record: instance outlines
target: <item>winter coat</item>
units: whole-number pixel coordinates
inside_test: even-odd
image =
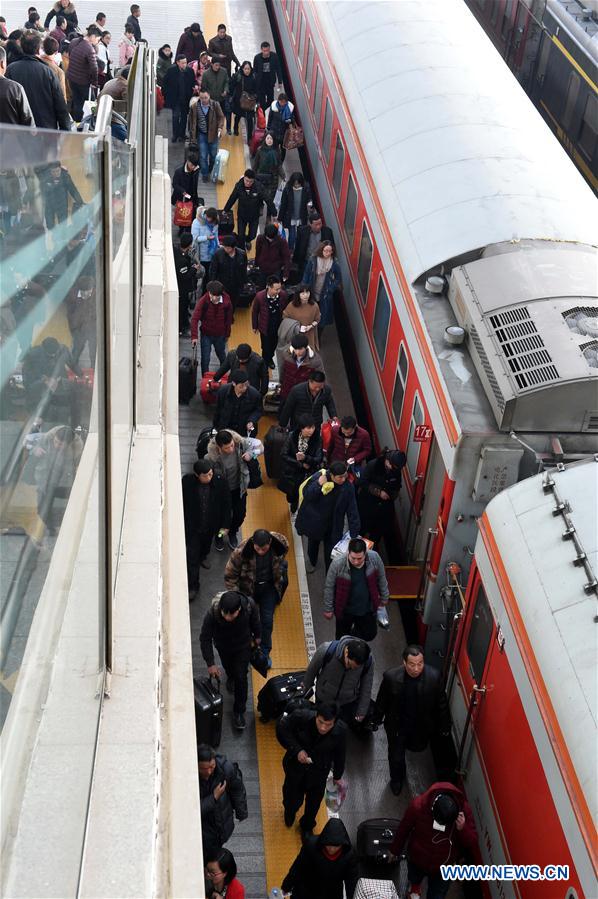
[[[241,497],[247,493],[249,478],[249,471],[247,466],[241,456],[249,451],[254,459],[263,453],[263,444],[256,438],[242,437],[234,431],[231,431],[236,446],[235,451],[240,470],[240,491]],[[220,453],[214,438],[209,441],[206,458],[214,464],[215,470],[225,478],[225,470],[222,464]]]
[[[136,41],[132,38],[127,37],[127,35],[123,35],[118,45],[119,55],[119,66],[123,67],[129,64],[134,55],[136,46]]]
[[[200,533],[216,534],[219,529],[228,529],[230,523],[231,509],[230,492],[224,479],[215,472],[209,484],[209,494],[206,520],[202,521],[199,516],[198,490],[201,485],[195,473],[190,473],[183,476],[182,481],[183,506],[186,541]]]
[[[163,50],[158,50],[158,58],[156,66],[156,79],[159,86],[162,87],[165,75],[174,63],[174,59],[172,55],[169,57],[164,54]]]
[[[267,130],[272,133],[277,143],[282,144],[285,133],[292,120],[294,109],[294,104],[287,100],[286,106],[289,109],[290,115],[282,112],[285,107],[279,107],[278,101],[274,100],[268,112],[267,126]]]
[[[267,206],[268,215],[276,215],[276,209],[272,202],[266,198],[262,189],[256,182],[248,191],[244,184],[244,179],[240,178],[233,189],[224,207],[224,211],[229,211],[238,201],[238,217],[247,222],[251,222],[259,220],[264,202]]]
[[[267,277],[273,274],[280,275],[281,273],[284,280],[288,278],[290,271],[290,253],[287,241],[278,235],[271,240],[260,234],[256,239],[255,263],[263,275]]]
[[[315,709],[300,709],[281,716],[276,725],[276,733],[278,741],[286,750],[283,763],[285,770],[307,773],[308,785],[310,781],[315,785],[326,780],[332,766],[334,779],[339,780],[342,776],[345,766],[346,736],[346,725],[341,721],[336,721],[334,727],[326,734],[320,736],[315,723],[317,713]],[[297,759],[297,754],[303,750],[313,759],[308,771]]]
[[[187,109],[194,92],[195,84],[195,78],[192,70],[188,68],[182,70],[175,64],[169,68],[164,77],[163,86],[164,101],[167,108],[174,109],[178,108],[183,109]]]
[[[252,351],[248,361],[244,365],[239,362],[236,349],[229,352],[224,361],[214,375],[214,380],[220,381],[224,374],[237,370],[243,370],[247,373],[250,385],[256,389],[263,396],[268,391],[269,373],[262,357],[257,353]]]
[[[56,74],[37,57],[24,55],[22,59],[12,62],[6,70],[6,78],[19,83],[24,89],[37,127],[57,130],[70,131],[71,119]]]
[[[234,392],[234,384],[228,384],[217,391],[217,402],[213,425],[215,430],[229,429],[242,433],[246,433],[246,423],[252,421],[256,426],[263,412],[262,397],[258,390],[250,386],[244,394],[237,398]]]
[[[236,301],[246,281],[247,275],[247,254],[243,250],[236,248],[233,256],[229,256],[224,248],[218,248],[214,254],[211,261],[209,272],[209,279],[220,281],[232,299]]]
[[[51,57],[41,54],[40,58],[55,74],[59,82],[61,90],[66,101],[67,100],[66,83],[66,76],[64,70],[54,61],[53,57]]]
[[[211,67],[203,73],[201,84],[201,89],[207,91],[210,95],[211,99],[218,102],[222,105],[228,93],[229,76],[225,68],[221,67],[218,71],[214,71]]]
[[[347,460],[351,458],[355,460],[355,464],[359,465],[365,461],[372,451],[371,439],[369,433],[363,428],[356,426],[354,433],[347,447],[345,444],[345,438],[341,430],[340,426],[333,428],[333,436],[327,454],[327,459],[329,464],[335,461],[347,462]]]
[[[324,591],[324,612],[333,612],[337,619],[341,619],[350,595],[351,587],[351,571],[347,553],[333,559],[327,573]],[[365,572],[370,598],[372,612],[376,610],[389,599],[389,590],[383,561],[376,551],[366,551]]]
[[[68,218],[69,204],[69,197],[71,198],[73,211],[80,207],[84,203],[73,181],[71,176],[67,170],[62,167],[60,178],[56,181],[48,174],[41,182],[42,195],[44,202],[44,218],[47,226],[50,230],[57,221],[64,221]]]
[[[304,332],[308,338],[309,346],[315,351],[319,351],[318,326],[321,316],[319,305],[315,302],[304,305],[296,306],[292,303],[288,304],[283,313],[283,322],[279,331],[279,345],[281,341],[283,326],[286,323],[295,322],[299,328],[301,325],[308,326],[315,323],[317,327],[310,327],[308,331]]]
[[[76,30],[78,26],[78,19],[74,4],[70,2],[67,7],[63,8],[60,2],[56,2],[48,13],[44,22],[44,28],[48,31],[50,23],[55,16],[60,15],[64,16],[67,21],[67,33]],[[66,37],[66,33],[63,38]]]
[[[291,227],[291,221],[294,217],[294,191],[290,179],[283,189],[279,209],[279,219],[287,230]],[[312,204],[312,194],[310,185],[305,181],[301,191],[300,218],[303,225],[307,222],[308,210],[308,204]]]
[[[219,606],[220,597],[215,598],[204,617],[200,634],[200,645],[202,655],[208,667],[214,666],[214,645],[218,651],[220,655],[231,656],[244,660],[249,660],[251,650],[252,640],[261,638],[261,626],[258,606],[252,598],[243,595],[241,609],[239,615],[231,621],[226,621],[221,614]]]
[[[67,39],[67,33],[60,28],[56,27],[49,32],[49,36],[54,38],[58,42],[59,48],[59,52],[63,41]],[[67,25],[67,32],[68,30],[68,23]]]
[[[0,77],[0,123],[25,126],[35,126],[35,122],[25,90],[20,84],[6,77]]]
[[[438,873],[441,865],[455,863],[467,852],[474,851],[477,844],[477,835],[472,811],[461,790],[447,782],[436,782],[426,792],[412,800],[404,813],[391,846],[391,852],[398,857],[404,850],[407,844],[407,857],[416,867],[429,874]],[[435,830],[432,809],[434,801],[441,794],[448,794],[454,799],[466,818],[463,829],[458,831],[455,822],[443,831]]]
[[[199,216],[196,215],[191,227],[191,232],[194,242],[194,246],[199,258],[202,263],[209,263],[219,248],[218,235],[218,223],[208,223],[205,217],[205,207],[200,207]]]
[[[258,148],[254,156],[252,167],[256,173],[258,181],[263,181],[267,186],[272,182],[279,177],[284,177],[284,170],[282,166],[281,156],[279,148],[275,146],[269,147],[262,143]]]
[[[375,661],[371,653],[363,665],[353,669],[346,669],[343,658],[344,649],[348,643],[356,639],[351,636],[344,636],[338,642],[333,656],[324,664],[330,642],[325,642],[318,647],[308,666],[303,682],[304,692],[309,691],[316,680],[316,699],[320,702],[334,702],[340,707],[357,702],[355,715],[366,717],[369,708],[373,683]]]
[[[357,537],[360,529],[360,523],[354,487],[348,480],[341,484],[335,484],[329,476],[328,482],[334,484],[333,489],[327,494],[322,493],[322,486],[318,483],[319,477],[327,471],[323,469],[315,472],[305,484],[295,523],[297,533],[310,539],[321,540],[328,536],[334,546],[343,537],[345,516],[347,517],[351,538]],[[326,513],[331,505],[333,509],[331,521]]]
[[[332,324],[334,320],[334,296],[336,292],[342,288],[342,277],[340,267],[338,262],[334,260],[330,269],[327,273],[325,278],[323,287],[319,299],[319,304],[321,312],[321,327]],[[315,286],[317,267],[316,257],[312,256],[307,262],[303,275],[302,282],[310,286],[313,292]]]
[[[297,385],[292,388],[281,410],[279,417],[279,424],[284,427],[288,425],[293,428],[297,427],[297,423],[301,415],[311,415],[314,419],[317,427],[321,426],[323,419],[323,411],[325,407],[330,418],[336,417],[337,411],[330,386],[327,384],[314,396],[311,392],[307,383]]]
[[[296,355],[292,347],[288,346],[282,357],[282,365],[279,369],[279,376],[281,384],[281,401],[285,400],[293,387],[299,384],[307,382],[310,373],[316,370],[324,371],[322,359],[320,355],[307,346],[307,354],[300,366],[296,363]]]
[[[40,344],[31,348],[24,357],[22,369],[23,381],[26,392],[42,384],[45,378],[67,379],[67,369],[78,375],[82,374],[80,367],[72,358],[69,350],[65,345],[59,344],[58,354],[53,359],[47,354],[44,346]]]
[[[69,65],[67,76],[70,83],[80,86],[98,86],[98,69],[96,52],[92,44],[83,37],[71,41],[69,60]]]
[[[218,131],[222,131],[226,120],[220,103],[212,98],[209,103],[210,109],[208,113],[207,136],[208,141],[212,143],[218,140]],[[191,140],[198,141],[198,111],[199,97],[193,97],[189,107],[188,130],[189,136]]]
[[[293,261],[298,268],[300,272],[303,272],[308,258],[308,250],[311,228],[309,224],[298,227],[295,245],[293,253]],[[328,241],[334,242],[333,231],[328,227],[323,225],[320,232],[319,238],[319,242]]]
[[[211,302],[209,293],[205,292],[197,302],[191,318],[191,339],[197,339],[199,322],[201,322],[201,330],[203,334],[210,336],[223,336],[228,339],[231,332],[233,313],[232,301],[227,293],[222,294],[221,302],[217,303]]]
[[[230,839],[234,829],[234,816],[239,822],[248,818],[247,796],[240,769],[223,755],[217,754],[215,760],[217,765],[207,781],[199,777],[200,793],[202,834],[205,845],[222,845]],[[215,787],[226,780],[226,790],[217,801],[213,794]]]
[[[246,77],[240,69],[232,78],[231,85],[232,109],[236,116],[240,117],[246,115],[246,111],[241,109],[240,102],[240,98],[243,91],[252,96],[257,97],[257,83],[253,73]]]
[[[193,266],[193,257],[190,252],[184,252],[177,246],[174,250],[174,260],[179,296],[183,297],[195,290],[197,277],[196,272]]]
[[[200,202],[203,203],[203,199],[199,197],[198,191],[199,179],[201,172],[199,166],[192,172],[188,171],[185,163],[174,170],[172,181],[171,205],[175,205],[176,201],[182,201],[184,194],[188,194],[191,199],[195,211]]]
[[[139,24],[139,19],[131,13],[127,19],[125,24],[131,26],[133,30],[135,41],[138,42],[142,40],[142,35],[141,28]]]
[[[281,84],[283,80],[277,54],[272,51],[266,61],[260,52],[254,57],[253,64],[254,73],[259,91],[268,86],[274,85],[278,80]],[[268,64],[269,68],[269,72],[264,72],[264,63]]]
[[[358,502],[361,516],[364,523],[372,523],[377,521],[385,526],[394,514],[394,503],[399,494],[402,480],[400,469],[387,470],[384,463],[386,456],[382,455],[368,462],[361,475],[359,485]],[[379,497],[380,491],[386,492],[389,496],[389,501]]]
[[[322,447],[321,436],[317,428],[309,439],[304,461],[298,461],[296,457],[300,432],[299,427],[289,433],[284,444],[281,455],[282,470],[278,488],[288,495],[293,495],[301,483],[315,471],[320,468],[322,459]]]
[[[231,66],[234,61],[238,67],[240,63],[234,51],[232,37],[227,34],[222,38],[217,35],[209,40],[208,47],[208,52],[211,57],[224,57],[224,66],[229,77],[231,73]]]
[[[224,575],[224,582],[227,590],[235,590],[250,596],[254,596],[256,583],[256,555],[251,537],[242,541],[237,549],[233,551],[226,565]],[[281,598],[285,587],[286,564],[282,564],[289,547],[288,540],[280,533],[272,531],[272,541],[271,546],[273,579],[275,588]]]
[[[417,716],[414,734],[409,734],[408,748],[415,751],[420,751],[425,748],[431,736],[436,732],[446,733],[450,731],[450,715],[445,692],[438,671],[431,666],[425,665],[422,673],[417,679]],[[379,723],[383,722],[390,737],[401,733],[405,679],[409,676],[402,665],[385,671],[376,700],[375,720]]]
[[[107,95],[118,101],[126,101],[128,97],[128,81],[120,75],[107,81],[104,85],[99,96]]]
[[[257,292],[253,301],[251,313],[252,315],[252,328],[263,334],[267,334],[269,330],[270,318],[270,313],[267,300],[267,289]],[[289,300],[288,294],[285,290],[281,290],[278,295],[281,315]]]
[[[347,899],[353,899],[358,879],[358,862],[344,824],[339,818],[333,818],[328,821],[319,835],[308,837],[282,883],[283,891],[292,891],[293,899],[343,899],[343,883]],[[326,856],[323,849],[325,845],[341,845],[343,849],[341,856],[333,860]]]
[[[201,29],[196,39],[192,35],[189,26],[184,31],[179,40],[176,52],[175,57],[181,54],[185,54],[188,63],[195,61],[199,61],[199,56],[202,51],[207,51],[207,47],[203,33]]]

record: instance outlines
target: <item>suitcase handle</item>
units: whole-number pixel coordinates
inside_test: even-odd
[[[210,684],[212,688],[216,693],[220,694],[221,690],[221,684],[220,679],[218,675],[210,675],[209,678]]]
[[[197,344],[193,344],[195,345],[192,345],[192,360],[194,364],[197,362]]]

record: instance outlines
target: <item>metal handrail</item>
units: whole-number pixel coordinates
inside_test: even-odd
[[[110,129],[112,120],[113,104],[113,98],[109,95],[105,94],[99,97],[96,118],[96,126],[95,131],[98,133],[103,134]]]

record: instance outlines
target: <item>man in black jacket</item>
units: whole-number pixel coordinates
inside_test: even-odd
[[[0,46],[0,123],[25,126],[36,126],[24,88],[17,82],[5,77],[7,65],[5,48]]]
[[[264,40],[261,44],[261,52],[254,57],[253,68],[258,90],[258,101],[264,112],[269,108],[274,98],[274,89],[277,82],[282,84],[283,80],[277,54],[271,50],[270,43]]]
[[[200,793],[203,855],[206,860],[215,858],[218,852],[231,836],[234,829],[234,815],[239,822],[248,818],[247,796],[240,769],[236,763],[232,763],[223,755],[216,753],[213,748],[205,744],[200,744],[197,750]]]
[[[221,672],[214,660],[214,645],[218,651],[222,664],[227,676],[226,688],[234,693],[233,716],[233,725],[238,731],[246,728],[245,714],[248,692],[248,670],[252,646],[252,642],[258,645],[261,641],[261,628],[259,610],[254,600],[235,591],[227,591],[214,599],[203,620],[200,636],[201,653],[208,667],[208,675],[220,677]]]
[[[224,285],[224,289],[229,295],[234,308],[236,307],[240,293],[247,279],[247,253],[236,246],[236,238],[232,235],[225,235],[221,241],[221,245],[212,258],[209,271],[209,279],[219,281]]]
[[[34,32],[25,32],[21,39],[21,47],[23,58],[11,63],[6,70],[6,77],[20,84],[24,88],[37,127],[57,130],[70,131],[71,120],[57,76],[38,56],[42,40],[41,34]]]
[[[276,215],[276,207],[265,195],[262,189],[256,182],[255,172],[251,169],[247,169],[241,179],[237,182],[224,207],[224,211],[229,211],[237,202],[237,233],[240,239],[245,241],[246,248],[249,249],[257,233],[259,220],[263,207],[266,202],[268,215]]]
[[[133,4],[130,8],[130,14],[126,21],[126,24],[132,26],[133,32],[136,42],[142,41],[142,32],[139,23],[139,19],[141,15],[141,11],[139,5]]]
[[[217,395],[217,403],[213,426],[218,431],[225,429],[234,431],[241,435],[257,436],[257,424],[263,412],[262,397],[258,390],[250,386],[248,375],[245,371],[237,370],[232,372],[229,384],[220,388]]]
[[[40,176],[46,227],[51,230],[54,226],[67,220],[69,211],[69,196],[72,201],[72,208],[73,212],[83,204],[83,200],[72,179],[67,169],[58,162],[51,164],[43,180]]]
[[[288,427],[292,430],[298,427],[300,417],[307,415],[312,418],[319,429],[322,424],[324,406],[327,410],[330,418],[336,417],[336,407],[330,386],[326,384],[325,374],[317,369],[310,373],[308,381],[294,386],[289,392],[279,417],[279,422],[282,427]]]
[[[182,336],[186,334],[189,328],[189,306],[196,289],[198,265],[192,255],[192,237],[190,233],[184,231],[180,238],[180,246],[174,249],[174,258],[179,296],[179,335]]]
[[[283,787],[284,820],[287,827],[292,827],[297,812],[305,800],[304,814],[299,822],[303,838],[310,836],[316,823],[316,816],[325,792],[328,774],[332,765],[334,782],[340,781],[344,770],[346,745],[346,727],[337,717],[336,707],[332,704],[317,704],[314,710],[300,709],[279,718],[276,729],[277,738],[286,751],[283,761],[285,776]]]
[[[174,206],[177,201],[191,201],[193,204],[193,217],[194,219],[198,205],[204,205],[203,197],[200,197],[198,193],[198,184],[200,175],[199,158],[199,154],[195,151],[191,150],[187,153],[185,164],[175,169],[172,180],[172,185],[171,204]],[[185,231],[191,232],[191,220],[188,226],[184,226],[179,229],[179,234]]]
[[[450,730],[450,715],[445,693],[437,670],[425,664],[422,646],[413,644],[407,646],[403,652],[403,665],[385,671],[376,700],[374,718],[376,724],[384,723],[388,741],[388,754],[390,773],[390,786],[394,796],[400,794],[406,774],[405,750],[420,751],[425,749],[431,736],[436,732],[448,734]]]
[[[247,373],[250,386],[254,388],[263,396],[268,392],[269,372],[262,357],[251,349],[250,344],[242,343],[236,349],[229,352],[217,371],[214,375],[214,381],[219,382],[226,372],[240,370]]]
[[[308,223],[299,227],[297,230],[296,240],[293,255],[293,262],[297,267],[301,278],[305,269],[307,261],[314,253],[322,241],[329,240],[334,243],[333,231],[328,227],[323,225],[322,218],[318,211],[312,210],[308,216]]]
[[[211,564],[207,561],[213,538],[217,533],[226,534],[229,528],[231,511],[230,492],[224,479],[214,472],[213,464],[207,458],[194,463],[193,472],[183,476],[182,485],[189,600],[195,599],[199,588],[199,567],[209,569]]]
[[[186,56],[179,54],[176,59],[176,64],[170,67],[164,76],[163,87],[165,106],[172,109],[173,143],[179,140],[184,142],[190,103],[196,83],[194,73],[188,66]]]
[[[48,407],[70,407],[70,424],[73,429],[79,425],[79,408],[76,384],[68,378],[68,370],[78,376],[82,376],[82,371],[66,346],[60,343],[53,337],[46,337],[41,344],[30,349],[25,356],[23,362],[23,380],[27,408],[34,413],[37,418],[44,419]],[[61,413],[53,412],[53,417]]]

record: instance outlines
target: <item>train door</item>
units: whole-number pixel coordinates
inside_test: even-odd
[[[426,563],[428,560],[430,544],[430,533],[436,530],[440,503],[446,471],[437,441],[433,438],[429,455],[422,500],[423,504],[416,531],[411,556],[414,561]]]

